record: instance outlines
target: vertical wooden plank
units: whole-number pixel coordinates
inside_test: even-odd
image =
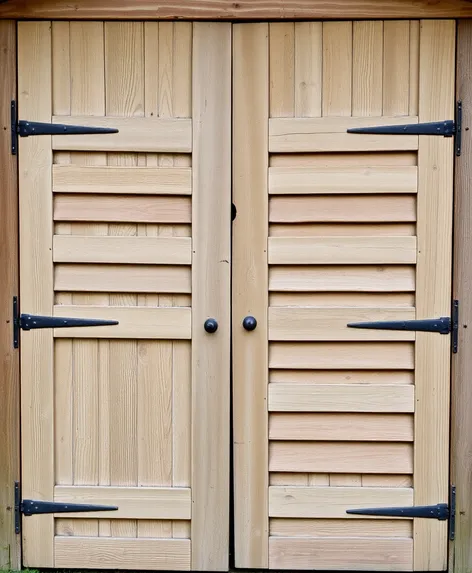
[[[410,21],[384,21],[384,48],[383,71],[383,115],[408,115],[409,110],[410,56]]]
[[[20,287],[20,298],[23,311],[36,314],[51,315],[53,308],[52,217],[51,167],[52,161],[51,136],[21,139],[19,144],[20,234],[20,273],[23,278]],[[23,497],[44,500],[53,500],[54,473],[53,428],[54,382],[53,359],[53,330],[42,330],[21,333],[21,360],[22,382],[21,402],[22,418],[22,477]],[[18,78],[19,116],[35,121],[50,122],[52,109],[51,62],[51,22],[39,22],[20,22],[18,28]],[[27,566],[54,567],[53,545],[54,523],[52,514],[23,519],[23,564]]]
[[[452,211],[453,187],[453,143],[451,139],[435,137],[420,137],[418,163],[418,193],[417,224],[418,246],[416,285],[417,292],[416,313],[419,319],[434,316],[449,316],[451,303]],[[416,342],[415,398],[414,505],[429,505],[448,501],[450,345],[449,337],[417,333]],[[420,39],[419,122],[426,122],[454,116],[454,81],[455,21],[421,21]],[[447,522],[417,519],[414,524],[414,569],[421,571],[447,569]]]
[[[192,570],[228,570],[229,508],[229,460],[230,354],[230,277],[231,189],[231,23],[195,23],[194,28],[193,47],[193,161],[192,232],[193,236],[192,285],[192,528]],[[220,324],[216,333],[207,335],[203,327],[207,317],[214,317]]]
[[[409,66],[410,70],[409,87],[409,115],[414,116],[418,115],[419,83],[419,44],[420,30],[419,21],[410,21],[410,55]]]
[[[293,117],[295,104],[294,97],[294,72],[295,62],[294,57],[295,55],[294,22],[278,22],[269,24],[270,38],[270,117]]]
[[[317,117],[321,116],[321,99],[322,93],[321,89],[322,77],[322,22],[295,22],[295,117]]]
[[[268,303],[268,265],[267,261],[268,207],[267,173],[268,167],[268,92],[269,86],[268,25],[262,24],[239,24],[234,26],[233,87],[233,199],[237,209],[237,216],[233,224],[233,253],[234,261],[233,284],[233,389],[235,565],[240,568],[268,568],[268,418],[267,409],[268,353],[267,311]],[[246,315],[254,315],[258,322],[256,330],[247,333],[241,326]]]
[[[352,106],[352,115],[361,117],[366,116],[382,116],[382,79],[383,57],[383,23],[373,21],[353,22],[353,83]]]
[[[351,116],[352,76],[352,22],[323,22],[323,102],[322,106],[323,116]]]
[[[470,542],[472,535],[472,459],[470,455],[472,448],[472,386],[470,382],[470,374],[472,370],[472,354],[466,350],[472,346],[472,298],[470,286],[472,282],[472,266],[471,261],[472,243],[472,130],[463,129],[472,126],[472,20],[459,20],[457,34],[457,99],[463,102],[462,154],[456,159],[455,172],[454,241],[454,257],[453,298],[460,300],[459,352],[453,355],[452,366],[452,430],[451,481],[456,487],[456,536],[451,548],[452,554],[452,570],[456,573],[472,570],[472,546]]]
[[[12,311],[12,298],[18,294],[18,202],[17,157],[11,154],[10,117],[10,102],[16,98],[17,77],[16,70],[16,22],[5,20],[0,22],[0,68],[2,72],[2,81],[0,87],[0,161],[2,167],[2,191],[0,195],[0,212],[3,216],[0,232],[0,263],[2,271],[0,278],[0,310],[1,314],[0,329],[0,402],[3,406],[3,411],[0,421],[0,484],[0,569],[13,570],[20,570],[20,540],[14,529],[14,513],[12,509],[14,498],[14,481],[19,481],[19,438],[19,352],[13,348],[11,323]]]

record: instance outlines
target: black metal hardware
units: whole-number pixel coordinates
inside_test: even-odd
[[[40,514],[92,512],[107,511],[114,511],[118,510],[118,506],[67,503],[42,501],[36,500],[21,500],[21,495],[19,483],[15,482],[15,529],[16,533],[20,533],[21,529],[21,514],[28,516]]]
[[[254,331],[257,326],[257,321],[255,317],[251,316],[248,316],[244,318],[243,322],[243,326],[245,330],[250,331]]]
[[[71,125],[37,122],[28,121],[22,120],[18,121],[17,116],[17,112],[16,101],[11,101],[11,121],[12,143],[11,147],[13,156],[17,153],[18,140],[18,136],[25,137],[43,135],[102,134],[118,133],[119,129],[113,128],[86,126]]]
[[[236,218],[237,214],[237,209],[234,203],[232,203],[231,208],[231,218],[233,222]]]
[[[451,485],[450,492],[450,505],[449,528],[449,538],[451,541],[455,539],[455,529],[456,507],[456,487]]]
[[[428,332],[436,332],[442,334],[447,334],[451,333],[451,344],[453,353],[457,353],[458,347],[458,324],[459,300],[454,300],[452,306],[452,318],[446,317],[442,317],[434,319],[425,319],[398,321],[380,321],[353,323],[346,324],[348,327],[353,328],[367,329],[388,330],[417,331]]]
[[[390,330],[419,331],[428,332],[437,332],[441,334],[447,334],[451,332],[451,319],[447,317],[442,317],[435,319],[407,320],[403,321],[383,321],[371,322],[351,323],[346,326],[352,328]]]
[[[397,125],[391,125],[351,128],[347,130],[348,133],[367,134],[381,134],[404,135],[432,135],[448,137],[452,137],[456,132],[456,126],[454,120],[445,120],[447,121]]]
[[[211,333],[211,334],[216,332],[218,328],[218,323],[216,319],[210,318],[206,320],[204,324],[204,328],[207,333]]]
[[[443,521],[448,519],[450,515],[449,507],[447,503],[440,503],[440,504],[428,506],[393,507],[372,508],[354,509],[347,509],[345,513],[360,515],[384,516],[393,517],[416,518],[424,518],[435,519]]]
[[[25,314],[19,314],[18,301],[17,297],[13,297],[13,340],[14,348],[18,348],[19,340],[19,329],[27,331],[36,329],[57,328],[86,327],[108,326],[120,324],[115,320],[93,319],[76,318],[56,317]]]

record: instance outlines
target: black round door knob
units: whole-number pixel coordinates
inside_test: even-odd
[[[255,317],[251,316],[248,316],[244,318],[243,323],[243,327],[248,331],[254,331],[257,326],[257,321]]]
[[[206,320],[204,324],[204,328],[207,333],[214,333],[216,332],[218,328],[218,324],[216,320],[212,318],[210,318]]]

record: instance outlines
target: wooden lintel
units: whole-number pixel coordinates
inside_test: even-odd
[[[0,21],[0,70],[2,70],[2,81],[0,85],[0,167],[2,182],[0,194],[0,211],[1,215],[0,236],[0,401],[1,408],[0,421],[0,570],[18,570],[20,565],[19,536],[15,534],[14,519],[14,481],[19,479],[19,361],[18,350],[13,348],[12,311],[12,300],[14,295],[18,294],[18,214],[17,171],[16,157],[11,155],[10,104],[16,93],[16,23],[11,20]]]
[[[472,386],[470,377],[472,365],[472,356],[470,349],[472,342],[472,296],[471,292],[472,276],[472,105],[472,21],[459,21],[458,26],[457,49],[456,98],[462,101],[463,112],[462,125],[462,145],[461,156],[456,158],[455,173],[454,246],[454,277],[453,298],[459,299],[459,351],[453,355],[451,402],[452,412],[451,435],[451,483],[456,486],[456,535],[451,548],[450,573],[463,573],[472,569],[472,553],[470,541],[472,534],[472,404]]]
[[[74,0],[7,0],[0,3],[0,18],[77,19],[129,19],[134,20],[157,19],[230,20],[310,19],[401,19],[424,18],[472,18],[472,2],[468,0],[330,0]]]

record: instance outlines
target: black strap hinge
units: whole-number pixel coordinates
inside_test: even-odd
[[[19,309],[18,298],[13,296],[13,344],[14,348],[18,348],[19,344],[19,331],[23,330],[27,331],[36,329],[59,328],[84,327],[92,327],[117,325],[120,323],[115,320],[95,319],[73,318],[46,316],[26,314],[20,314]]]
[[[454,299],[452,307],[452,317],[443,317],[431,319],[406,320],[402,321],[381,321],[350,323],[346,325],[350,328],[386,330],[409,331],[434,332],[442,334],[447,334],[451,333],[451,342],[453,354],[457,352],[458,344],[458,319],[459,301]]]
[[[15,101],[11,101],[11,150],[13,155],[16,155],[18,146],[18,137],[25,137],[43,135],[104,134],[118,133],[119,129],[113,128],[87,126],[69,125],[56,123],[36,122],[22,120],[18,120],[17,115],[17,105]]]
[[[19,483],[15,481],[15,531],[17,534],[21,532],[21,515],[28,516],[43,514],[70,513],[98,512],[105,511],[114,511],[119,510],[117,506],[98,505],[90,504],[80,504],[56,502],[51,502],[36,500],[22,500]]]
[[[462,118],[462,102],[458,101],[456,105],[456,115],[455,120],[448,120],[437,122],[428,122],[412,124],[375,126],[365,127],[351,128],[347,130],[348,133],[361,134],[378,134],[401,135],[427,135],[449,137],[455,137],[455,152],[456,156],[461,156]]]

